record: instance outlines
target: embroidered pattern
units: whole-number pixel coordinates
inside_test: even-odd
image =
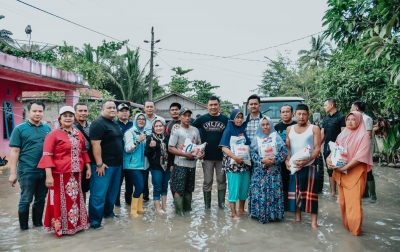
[[[66,185],[65,190],[66,188],[66,192],[71,198],[71,199],[75,201],[78,195],[79,189],[79,185],[75,179],[72,175]]]
[[[54,190],[51,189],[49,190],[50,194],[50,205],[54,206]]]
[[[68,218],[69,222],[71,222],[72,223],[74,227],[76,227],[79,217],[79,210],[78,205],[74,202],[68,214]]]
[[[53,156],[54,154],[50,152],[43,152],[43,156]]]

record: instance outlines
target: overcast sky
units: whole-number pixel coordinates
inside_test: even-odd
[[[292,59],[296,60],[298,50],[309,49],[310,38],[305,39],[281,46],[253,53],[249,52],[282,44],[322,31],[322,18],[327,8],[325,0],[249,0],[243,1],[229,0],[23,0],[24,2],[79,24],[120,40],[129,39],[130,47],[138,46],[146,51],[141,52],[142,67],[150,57],[150,45],[142,41],[151,39],[151,26],[155,28],[155,39],[162,39],[155,47],[160,56],[154,60],[159,66],[157,70],[161,84],[167,84],[173,74],[171,67],[180,66],[184,69],[195,69],[186,76],[192,80],[196,79],[205,80],[221,87],[214,91],[223,99],[236,103],[243,103],[261,81],[261,75],[266,66],[264,56],[275,59],[278,51],[283,52],[289,50]],[[110,41],[111,39],[82,28],[23,4],[15,0],[0,0],[0,14],[7,18],[0,20],[0,28],[12,31],[14,39],[26,39],[25,28],[29,23],[32,27],[32,40],[60,45],[65,41],[80,48],[85,43],[89,43],[93,46],[99,45],[103,39]],[[178,52],[176,51],[223,56],[229,56],[246,53],[235,57],[248,60],[224,58]]]

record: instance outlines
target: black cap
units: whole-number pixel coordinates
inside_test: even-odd
[[[179,115],[182,115],[186,113],[186,112],[190,112],[192,115],[192,112],[189,108],[185,107],[184,107],[180,110]]]
[[[118,104],[117,111],[119,111],[125,108],[129,110],[129,106],[124,103],[121,103],[119,106]]]

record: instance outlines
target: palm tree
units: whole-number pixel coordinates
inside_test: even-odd
[[[311,39],[311,50],[307,51],[308,50],[300,50],[298,53],[299,57],[300,56],[299,60],[300,66],[305,67],[319,67],[325,63],[327,61],[328,61],[331,56],[330,52],[332,48],[330,43],[328,42],[324,42],[322,38],[323,37],[318,36],[317,38],[313,37]]]
[[[0,29],[0,41],[3,40],[9,42],[13,41],[12,40],[12,38],[10,37],[12,34],[13,33],[7,30],[2,29],[1,31]],[[0,20],[4,18],[6,17],[2,15],[0,15],[0,16]]]

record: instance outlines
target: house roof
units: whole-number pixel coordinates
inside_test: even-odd
[[[45,99],[49,98],[46,95],[47,91],[25,91],[23,92],[22,93],[22,97],[24,100],[31,99]],[[83,88],[79,88],[78,91],[85,94],[89,95],[91,99],[96,100],[102,98],[102,97],[99,91],[92,89]],[[62,93],[62,95],[64,95],[64,91],[56,91]]]
[[[175,95],[176,96],[181,97],[183,99],[187,100],[207,109],[207,108],[206,104],[200,102],[185,96],[181,94],[174,92],[172,92],[170,93],[160,97],[155,100],[154,99],[154,103],[156,103],[160,101],[168,98]]]

